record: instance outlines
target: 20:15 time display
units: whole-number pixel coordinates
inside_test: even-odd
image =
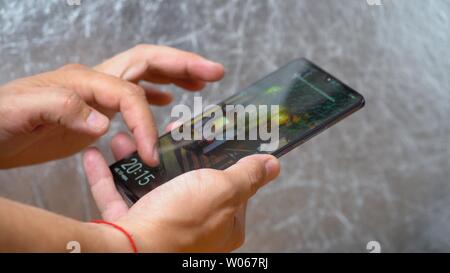
[[[131,162],[124,163],[120,165],[120,168],[126,172],[127,174],[135,176],[134,179],[140,186],[144,186],[151,182],[156,177],[147,170],[144,170],[143,165],[142,163],[138,162],[138,158],[133,158],[129,161]]]

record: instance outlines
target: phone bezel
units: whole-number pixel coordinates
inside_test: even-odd
[[[359,99],[355,104],[339,114],[340,115],[330,117],[324,121],[321,125],[316,127],[312,129],[306,134],[290,142],[281,148],[275,151],[271,154],[279,158],[287,153],[292,150],[303,144],[315,136],[322,132],[364,107],[365,103],[364,97],[358,92],[329,73],[323,69],[312,62],[305,58],[300,58],[292,61],[286,65],[286,66],[294,62],[303,61],[310,65],[316,69],[330,77],[337,82],[347,89],[353,95]]]

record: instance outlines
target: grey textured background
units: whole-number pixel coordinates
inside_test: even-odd
[[[282,175],[276,182],[258,193],[251,203],[248,214],[247,241],[241,251],[364,252],[368,241],[378,240],[383,251],[450,251],[450,82],[449,1],[381,0],[384,6],[369,6],[365,0],[219,1],[107,1],[82,0],[80,7],[67,6],[65,0],[17,1],[0,0],[0,83],[24,76],[56,68],[64,64],[73,62],[93,65],[112,55],[140,43],[164,44],[196,52],[224,64],[228,72],[224,80],[207,88],[203,94],[209,103],[217,102],[255,81],[295,57],[306,56],[366,96],[366,108],[282,158]],[[0,195],[48,209],[72,217],[86,220],[99,216],[88,193],[79,155],[64,160],[43,165],[0,172]],[[97,143],[112,159],[106,145],[115,132],[126,129],[118,118],[108,135]],[[168,121],[169,108],[154,108],[161,129]],[[172,88],[177,95],[175,103],[184,102],[192,105],[192,95]]]

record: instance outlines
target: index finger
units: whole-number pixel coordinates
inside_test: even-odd
[[[106,69],[114,75],[135,82],[141,80],[146,80],[161,83],[174,83],[180,85],[180,80],[185,81],[184,83],[198,84],[202,82],[211,82],[219,80],[224,76],[224,69],[222,65],[208,60],[196,54],[169,47],[143,44],[128,50],[110,59],[95,68],[102,71]]]
[[[158,135],[153,116],[147,103],[145,92],[140,86],[131,83],[118,78],[78,66],[74,66],[55,72],[60,74],[56,75],[58,83],[73,90],[89,103],[95,103],[102,107],[116,111],[120,111],[128,128],[132,133],[136,141],[138,153],[145,162],[152,166],[156,166],[159,162],[156,144]]]

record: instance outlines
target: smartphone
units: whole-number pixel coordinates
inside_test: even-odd
[[[118,190],[131,202],[135,202],[152,190],[164,183],[183,173],[202,168],[226,169],[242,158],[256,153],[269,153],[275,156],[280,157],[364,106],[365,102],[363,96],[307,59],[301,58],[293,61],[284,66],[219,104],[223,112],[226,113],[226,105],[279,105],[279,114],[258,123],[270,123],[270,119],[277,118],[278,136],[277,148],[269,152],[260,149],[264,141],[256,139],[250,140],[235,139],[221,140],[210,139],[184,140],[175,140],[171,132],[159,137],[160,166],[156,167],[149,167],[141,160],[137,152],[125,159],[119,161],[110,166]],[[204,117],[212,118],[203,114],[189,120],[185,126],[195,129],[197,123],[204,122]],[[223,120],[219,123],[223,126],[229,121]],[[247,126],[250,121],[246,119]]]

